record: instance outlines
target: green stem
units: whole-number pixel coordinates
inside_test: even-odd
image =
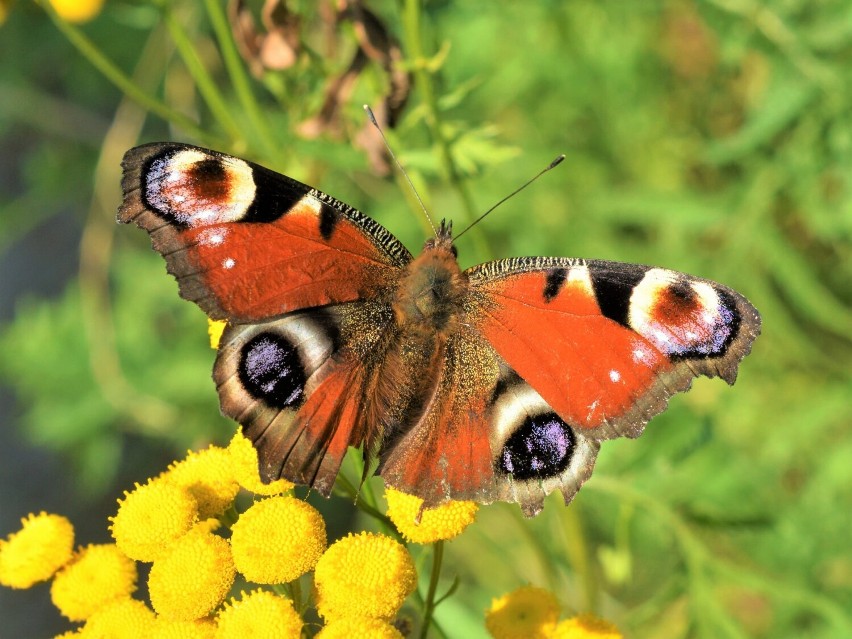
[[[197,53],[183,26],[175,17],[174,12],[168,4],[163,6],[163,19],[182,59],[212,115],[233,141],[241,140],[242,136],[240,128],[236,121],[231,114],[218,88]]]
[[[277,152],[272,135],[253,92],[241,58],[234,43],[228,22],[223,10],[223,4],[218,0],[205,0],[205,6],[214,32],[218,41],[223,59],[238,99],[246,114],[249,123],[252,129],[252,137],[268,159],[276,159]]]
[[[441,162],[448,179],[460,198],[466,221],[469,222],[475,219],[477,210],[465,183],[458,170],[452,154],[451,144],[444,134],[432,74],[425,62],[427,58],[422,44],[420,18],[422,11],[421,0],[405,0],[403,12],[403,22],[409,56],[413,62],[416,84],[423,98],[423,102],[426,112],[426,121],[436,142]],[[475,249],[483,259],[490,257],[491,252],[484,237],[476,227],[472,232]]]
[[[435,598],[440,577],[442,563],[444,551],[444,540],[439,540],[433,544],[433,559],[429,585],[426,597],[424,604],[423,619],[420,636],[420,639],[426,639],[428,634],[429,628],[434,625],[433,617],[436,604]]]
[[[583,587],[584,599],[584,611],[596,611],[597,605],[598,584],[595,574],[591,567],[589,560],[589,551],[581,516],[577,502],[561,510],[562,515],[559,521],[564,544],[568,558]]]
[[[41,4],[48,15],[57,27],[80,53],[86,59],[111,82],[130,98],[147,110],[155,114],[179,128],[184,130],[190,135],[201,140],[211,140],[211,136],[190,119],[152,97],[137,85],[100,51],[96,45],[90,40],[76,27],[65,21],[56,14],[49,3]]]

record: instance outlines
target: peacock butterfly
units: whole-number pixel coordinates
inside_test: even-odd
[[[329,495],[348,446],[360,447],[388,485],[422,498],[427,509],[452,499],[517,502],[528,517],[540,512],[545,495],[559,488],[567,504],[591,474],[601,439],[639,435],[650,418],[664,410],[671,395],[688,389],[698,374],[734,382],[738,366],[760,331],[760,315],[744,296],[721,284],[661,268],[575,258],[515,257],[460,270],[450,224],[443,223],[417,258],[376,221],[329,195],[258,165],[214,151],[176,143],[154,143],[131,149],[124,157],[123,200],[117,220],[144,228],[179,284],[181,296],[198,304],[213,319],[227,321],[213,372],[223,413],[240,423],[258,451],[261,477],[267,482],[283,477]]]

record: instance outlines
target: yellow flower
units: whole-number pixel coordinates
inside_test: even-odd
[[[216,631],[216,627],[215,623],[209,620],[195,620],[191,621],[179,620],[170,620],[158,617],[155,622],[152,633],[148,639],[214,639]]]
[[[316,635],[315,639],[404,639],[404,635],[396,628],[383,620],[366,617],[349,617],[331,621]]]
[[[90,20],[96,16],[101,10],[105,0],[50,0],[50,3],[58,15],[69,22],[82,23]]]
[[[247,594],[243,592],[241,600],[232,599],[218,615],[216,639],[242,639],[246,637],[253,639],[299,639],[303,622],[288,599],[260,589]]]
[[[313,569],[326,547],[326,532],[324,522],[319,512],[307,503],[293,497],[279,496],[259,501],[242,514],[232,527],[231,544],[235,567],[248,580],[256,583],[275,584],[292,581]]]
[[[227,326],[227,322],[223,320],[213,320],[208,318],[208,333],[211,349],[218,349],[222,334]]]
[[[317,610],[326,620],[356,616],[390,619],[395,615],[408,595],[416,588],[416,573],[413,561],[407,549],[390,537],[367,532],[355,535],[351,534],[331,545],[318,562],[315,571],[315,582]]]
[[[205,616],[223,601],[234,581],[235,571],[228,541],[206,530],[203,524],[177,541],[166,555],[154,561],[148,580],[149,595],[152,605],[159,615],[169,619],[188,620],[198,619]]]
[[[617,627],[609,622],[591,615],[584,614],[560,622],[556,627],[555,631],[552,635],[552,639],[623,639],[623,635],[618,631]]]
[[[437,507],[421,511],[423,500],[387,486],[385,493],[388,504],[387,515],[406,540],[416,543],[426,544],[441,540],[448,540],[457,536],[474,521],[478,507],[476,503],[469,501],[453,501]],[[420,515],[420,522],[416,522]]]
[[[491,607],[486,614],[485,624],[488,631],[494,639],[545,639],[551,636],[556,626],[560,611],[558,602],[553,594],[544,589],[532,586],[525,586],[492,601]]]
[[[136,588],[137,571],[135,562],[122,553],[114,544],[106,545],[91,545],[80,550],[74,557],[55,577],[51,587],[51,597],[54,604],[64,616],[73,621],[82,621],[88,618],[100,608],[119,599],[128,598]]]
[[[100,609],[89,618],[79,634],[86,639],[137,639],[141,637],[151,637],[155,622],[155,615],[143,602],[134,599],[127,598],[108,605]]]
[[[180,487],[157,480],[153,480],[144,485],[136,484],[136,489],[129,493],[125,492],[125,499],[119,501],[119,507],[116,516],[111,518],[111,531],[118,547],[131,558],[140,561],[152,561],[163,555],[174,542],[189,531],[198,519],[198,511],[195,499]]]
[[[225,449],[215,446],[211,446],[199,452],[189,451],[186,458],[171,465],[167,471],[159,476],[158,480],[166,481],[187,490],[195,499],[198,505],[199,518],[204,519],[220,515],[231,505],[239,490],[231,468],[231,457]]]
[[[268,484],[262,482],[259,475],[257,453],[250,440],[243,435],[242,430],[239,428],[227,447],[231,457],[231,469],[236,480],[242,487],[259,495],[276,495],[291,490],[294,484],[284,479],[279,479]]]
[[[17,589],[28,588],[38,582],[47,580],[61,567],[71,559],[74,539],[73,525],[64,517],[42,512],[37,515],[31,514],[21,520],[22,528],[17,532],[10,534],[6,540],[0,540],[0,584]]]

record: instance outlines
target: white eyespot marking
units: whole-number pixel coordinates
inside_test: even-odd
[[[315,216],[319,216],[322,209],[322,202],[308,193],[299,200],[293,208],[293,212],[299,211],[301,209],[306,209]]]
[[[225,258],[222,263],[223,268],[228,269],[232,269],[235,265],[235,260],[232,258]]]
[[[162,155],[154,160],[143,177],[146,203],[158,214],[186,226],[206,226],[211,224],[239,221],[245,217],[254,200],[256,191],[252,169],[245,161],[227,156],[216,156],[194,149],[183,149],[174,153]]]
[[[619,371],[613,369],[609,371],[609,376],[610,380],[614,383],[616,383],[621,380],[621,375]]]
[[[519,426],[529,417],[553,411],[539,394],[526,383],[518,383],[507,388],[497,399],[493,407],[493,416],[492,421],[494,428],[492,435],[492,450],[501,450],[504,443]]]
[[[735,309],[728,309],[712,284],[662,269],[650,269],[634,288],[631,294],[628,321],[631,327],[665,354],[673,356],[706,356],[722,352],[732,331]]]

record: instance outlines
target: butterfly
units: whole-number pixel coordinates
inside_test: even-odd
[[[144,228],[178,283],[181,296],[198,304],[212,319],[226,321],[213,372],[223,414],[240,423],[257,450],[262,480],[285,478],[329,496],[348,447],[358,447],[388,485],[422,498],[425,509],[453,500],[517,502],[528,517],[539,513],[547,494],[559,489],[567,504],[591,474],[602,439],[638,436],[650,418],[664,410],[671,395],[688,389],[696,375],[718,376],[733,385],[740,363],[760,331],[760,314],[745,297],[722,284],[661,268],[607,261],[546,257],[514,257],[460,269],[450,223],[442,223],[417,257],[372,218],[321,191],[253,163],[217,152],[179,143],[154,143],[133,148],[123,157],[123,200],[117,220]]]

